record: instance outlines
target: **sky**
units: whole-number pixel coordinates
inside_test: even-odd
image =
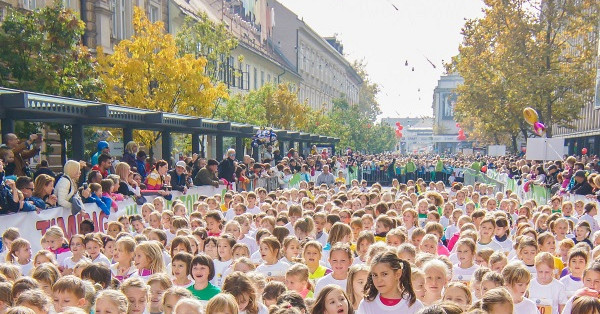
[[[293,11],[320,35],[324,37],[336,35],[344,47],[344,55],[350,61],[365,59],[370,79],[382,88],[377,98],[383,113],[378,117],[413,117],[432,116],[433,91],[439,78],[444,72],[442,61],[446,62],[458,53],[458,47],[462,40],[461,29],[467,19],[482,17],[483,0],[277,0]],[[437,67],[432,66],[427,59]]]

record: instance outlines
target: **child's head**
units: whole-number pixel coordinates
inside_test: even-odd
[[[305,244],[303,248],[303,254],[302,252],[303,260],[304,258],[306,264],[311,265],[318,265],[322,255],[322,245],[318,242],[313,240],[306,243]]]
[[[29,313],[50,313],[52,306],[52,301],[48,295],[43,291],[39,289],[31,289],[23,291],[13,302],[15,306],[13,309],[16,309],[23,306],[25,310],[26,309],[32,310],[32,312],[26,312]],[[12,313],[24,313],[17,310]],[[11,313],[10,310],[5,313]]]
[[[277,298],[284,293],[287,289],[284,283],[277,281],[269,281],[266,285],[263,291],[262,296],[262,300],[264,304],[268,307],[277,303]]]
[[[52,288],[52,293],[54,300],[54,307],[57,312],[63,311],[64,308],[69,307],[76,307],[83,308],[86,302],[85,295],[86,297],[86,289],[82,280],[72,275],[68,275],[58,279]]]
[[[471,306],[472,300],[472,296],[471,292],[468,287],[464,284],[460,282],[450,282],[444,291],[443,301],[450,301],[455,303],[461,307],[465,311]]]
[[[369,272],[369,267],[363,264],[358,264],[350,267],[348,273],[346,289],[346,292],[348,299],[352,305],[351,307],[356,308],[362,299],[363,299],[365,286]]]
[[[228,234],[223,234],[218,238],[217,243],[217,251],[219,256],[219,260],[223,261],[227,261],[231,259],[232,257],[232,249],[236,242],[235,238],[232,235]]]
[[[255,286],[247,275],[242,272],[235,271],[226,277],[222,288],[222,292],[231,294],[231,295],[235,296],[240,311],[244,311],[248,313],[256,313],[258,310],[259,302]]]
[[[11,262],[20,260],[23,262],[28,262],[31,260],[32,256],[31,246],[29,242],[25,239],[21,238],[16,238],[12,243],[6,255],[6,261]]]
[[[407,296],[409,307],[416,302],[416,295],[413,289],[411,281],[411,265],[406,261],[398,258],[396,254],[390,251],[386,251],[375,256],[371,262],[371,267],[365,287],[365,299],[371,301],[379,294],[385,297],[399,292],[403,295]]]
[[[517,251],[517,257],[527,265],[531,266],[534,265],[534,259],[537,254],[538,250],[538,246],[536,241],[530,237],[526,236],[522,236],[518,242]]]
[[[333,276],[339,277],[340,276],[347,276],[348,268],[352,265],[353,259],[353,254],[348,244],[341,243],[337,243],[332,246],[330,251],[329,260],[330,265],[333,272]]]
[[[495,288],[499,287],[504,286],[504,280],[501,274],[494,271],[489,271],[491,272],[486,272],[483,276],[481,282],[481,294],[485,294],[488,291]]]
[[[40,287],[43,291],[49,295],[52,295],[52,287],[60,277],[60,272],[58,268],[54,265],[50,263],[46,263],[38,266],[33,270],[32,277],[38,282]]]
[[[285,284],[288,290],[297,291],[295,292],[302,293],[304,290],[309,288],[309,270],[307,266],[300,263],[296,263],[291,266],[286,272],[285,277]]]
[[[146,241],[137,245],[134,251],[134,264],[138,270],[147,269],[155,273],[159,272],[163,272],[165,268],[164,261],[161,248],[157,242],[153,241]]]
[[[496,251],[490,256],[489,261],[489,265],[491,270],[498,273],[501,273],[502,269],[505,267],[508,262],[508,261],[507,257],[505,253],[501,251]]]
[[[512,296],[514,301],[520,301],[525,294],[528,289],[531,278],[531,274],[527,269],[521,262],[516,261],[510,263],[504,268],[502,272],[502,276],[505,280],[505,284]]]
[[[50,263],[56,265],[57,265],[55,257],[55,254],[47,250],[40,250],[34,255],[33,260],[34,267],[36,267],[45,263]]]
[[[204,283],[212,280],[215,275],[215,270],[213,261],[211,257],[205,254],[199,254],[192,259],[190,272],[193,280],[197,283]]]
[[[45,240],[46,238],[46,243],[49,249],[54,250],[58,249],[59,248],[66,242],[65,239],[63,230],[59,227],[57,226],[53,226],[48,229],[44,235]]]
[[[487,313],[513,313],[513,300],[509,291],[503,287],[499,287],[488,291],[482,296],[481,301],[481,309]]]
[[[427,253],[434,255],[437,255],[438,238],[436,235],[430,234],[426,234],[422,239],[420,244],[419,247],[420,252]]]
[[[173,286],[170,276],[165,273],[157,273],[150,276],[148,280],[147,284],[150,288],[150,304],[149,311],[152,313],[162,312],[162,298],[164,291]]]
[[[283,243],[283,255],[287,258],[289,262],[294,262],[294,258],[295,259],[299,256],[300,250],[300,243],[297,237],[293,236],[288,236],[284,238]]]
[[[142,313],[146,310],[149,299],[150,288],[141,278],[137,277],[127,278],[120,286],[120,291],[126,296],[129,302],[129,306],[128,313]]]
[[[581,278],[586,267],[588,260],[588,252],[583,249],[575,248],[569,251],[568,259],[568,263],[567,265],[570,271],[572,276],[577,278]]]
[[[174,286],[165,291],[161,300],[163,312],[165,314],[170,314],[174,313],[175,306],[180,299],[192,298],[193,297],[191,293],[188,289],[182,287]]]
[[[236,298],[232,295],[228,293],[220,293],[210,299],[206,305],[206,313],[239,313],[239,307]],[[180,313],[184,313],[183,311]]]
[[[123,314],[128,312],[128,304],[129,302],[126,296],[121,292],[117,290],[107,289],[109,290],[103,290],[99,292],[96,298],[95,305],[95,309],[94,313],[99,314],[105,314],[114,313]]]
[[[316,299],[312,308],[312,313],[352,313],[353,306],[350,302],[349,298],[345,291],[338,286],[332,285],[328,285],[320,291]]]
[[[425,263],[422,268],[425,275],[425,282],[426,296],[432,296],[440,298],[443,290],[447,284],[449,275],[449,270],[447,265],[443,262],[437,259],[433,259]]]

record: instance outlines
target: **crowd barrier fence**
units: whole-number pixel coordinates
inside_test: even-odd
[[[39,213],[33,212],[24,212],[2,215],[0,221],[0,230],[5,230],[10,227],[15,227],[19,229],[21,235],[31,243],[32,251],[35,252],[41,249],[41,240],[47,229],[55,225],[59,226],[63,231],[68,239],[74,234],[79,233],[79,225],[83,219],[88,219],[92,221],[96,231],[105,232],[107,223],[111,221],[116,221],[121,216],[126,215],[141,214],[141,206],[136,204],[132,198],[126,198],[125,200],[117,202],[118,209],[107,215],[95,204],[84,204],[85,210],[75,215],[71,215],[71,210],[60,207],[56,207],[44,210]],[[167,202],[167,208],[170,208],[173,201],[180,200],[185,204],[190,213],[193,207],[193,203],[197,201],[200,196],[207,196],[222,195],[227,191],[226,186],[221,186],[217,188],[212,186],[196,186],[189,189],[186,194],[176,191],[172,191],[172,199]],[[157,196],[148,196],[146,198],[149,203]]]

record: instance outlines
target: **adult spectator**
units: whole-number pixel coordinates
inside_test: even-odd
[[[97,165],[99,161],[98,160],[99,156],[103,154],[110,154],[110,150],[108,142],[104,141],[99,141],[97,145],[97,151],[91,158],[91,162],[92,166],[93,166]]]
[[[14,155],[14,167],[15,165],[14,174],[16,176],[31,176],[31,171],[26,161],[25,160],[33,157],[39,152],[42,139],[38,138],[38,134],[31,134],[28,140],[24,141],[20,141],[16,135],[12,133],[5,134],[5,143],[8,149],[12,151]]]
[[[123,155],[121,161],[127,163],[130,167],[131,168],[135,169],[137,168],[136,161],[136,155],[138,152],[139,147],[137,143],[135,141],[131,141],[126,144]]]
[[[136,169],[131,169],[134,171],[138,173],[139,173],[142,178],[142,181],[145,181],[147,175],[146,168],[146,160],[147,156],[145,152],[143,151],[138,151],[136,155]]]
[[[235,171],[237,164],[235,161],[236,154],[235,150],[230,148],[226,154],[226,158],[222,160],[218,167],[218,178],[227,180],[229,183],[233,183],[235,180]]]
[[[330,187],[335,183],[335,178],[333,174],[329,171],[329,167],[328,165],[324,165],[322,169],[323,170],[321,174],[317,177],[316,184],[318,186],[322,185],[320,184],[325,184]]]
[[[215,159],[210,159],[205,167],[204,167],[199,171],[194,179],[194,185],[201,186],[210,185],[215,187],[219,187],[220,182],[217,176],[218,163]]]
[[[112,161],[112,157],[110,155],[106,154],[101,154],[98,158],[98,163],[92,167],[92,171],[94,170],[99,171],[102,176],[103,179],[107,178],[110,173],[109,173]]]
[[[183,161],[177,161],[175,169],[168,172],[171,178],[171,185],[173,189],[180,192],[187,193],[187,177],[186,168],[187,164]]]
[[[413,158],[409,158],[405,166],[406,178],[407,182],[409,180],[414,180],[415,178],[415,173],[417,170],[417,168],[415,164],[412,159]]]
[[[34,187],[33,194],[32,198],[37,198],[44,202],[46,206],[43,208],[54,207],[57,203],[57,196],[52,194],[54,189],[55,177],[45,174],[40,174],[34,181]]]
[[[23,212],[37,211],[38,212],[45,208],[45,203],[38,199],[32,199],[34,187],[34,182],[30,177],[24,176],[19,176],[16,181],[16,187],[22,194],[24,198],[24,204],[21,210]]]
[[[194,178],[195,178],[197,174],[200,170],[201,169],[206,166],[206,162],[207,162],[205,158],[199,157],[194,161],[192,166],[191,177]]]
[[[571,190],[569,191],[573,194],[580,195],[587,195],[592,194],[593,190],[593,189],[586,179],[586,172],[583,170],[577,170],[574,177],[575,183]]]
[[[100,183],[103,178],[101,173],[97,170],[93,170],[89,172],[86,183],[87,182],[88,184],[92,183],[96,183],[100,184]]]
[[[168,163],[164,160],[159,160],[155,165],[154,169],[151,172],[146,179],[146,190],[154,191],[160,195],[166,196],[171,194],[165,190],[165,176],[168,170]]]
[[[131,170],[130,165],[124,162],[119,162],[115,168],[116,175],[118,175],[120,179],[118,189],[118,193],[128,196],[140,196],[140,188],[137,183],[133,178],[135,174]]]
[[[58,205],[66,209],[71,210],[72,208],[71,199],[78,191],[77,181],[81,174],[81,165],[79,162],[72,160],[68,160],[65,164],[63,170],[63,174],[57,182],[53,193],[56,195]],[[90,196],[90,189],[86,189],[81,192],[82,197],[86,198]]]
[[[558,172],[558,168],[557,166],[553,164],[548,167],[548,171],[544,183],[546,188],[551,188],[556,184],[558,183],[557,176]]]
[[[41,174],[45,174],[50,176],[54,178],[56,177],[56,175],[50,168],[49,170],[49,165],[47,160],[41,160],[37,167],[37,169],[33,176],[34,180]]]

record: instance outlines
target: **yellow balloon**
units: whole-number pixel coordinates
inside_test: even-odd
[[[526,107],[523,111],[523,113],[525,121],[531,125],[532,125],[539,121],[538,113],[532,108],[530,107]]]

